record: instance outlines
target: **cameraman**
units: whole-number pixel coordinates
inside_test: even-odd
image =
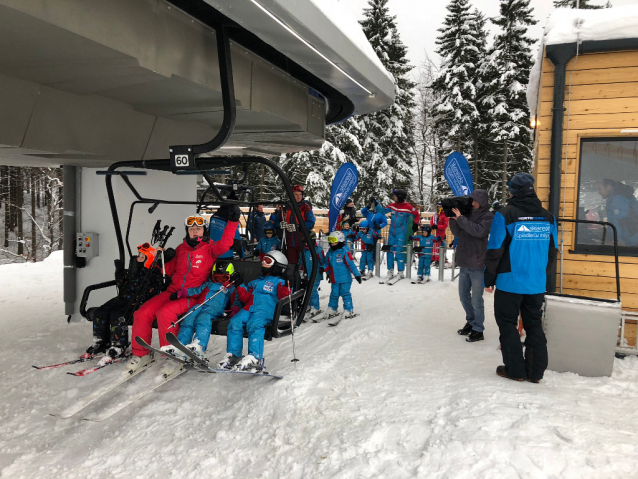
[[[494,215],[490,212],[487,191],[478,188],[469,195],[472,200],[472,211],[466,216],[462,215],[457,207],[452,210],[455,216],[450,219],[449,226],[452,232],[458,240],[456,251],[456,262],[460,268],[459,277],[459,294],[461,303],[466,313],[466,325],[457,332],[461,335],[468,335],[466,341],[471,342],[483,340],[484,320],[483,281],[485,257],[487,249],[489,232]]]

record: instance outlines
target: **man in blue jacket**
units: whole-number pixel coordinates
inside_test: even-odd
[[[519,381],[527,380],[536,383],[541,380],[548,363],[546,340],[542,327],[542,307],[549,277],[552,273],[557,255],[557,228],[554,216],[544,209],[533,188],[534,177],[527,173],[518,173],[508,183],[510,198],[507,206],[496,212],[491,227],[485,263],[484,283],[488,292],[496,291],[494,301],[495,318],[500,332],[501,349],[504,365],[498,366],[496,372],[499,376]],[[517,327],[520,310],[526,335],[524,357]]]

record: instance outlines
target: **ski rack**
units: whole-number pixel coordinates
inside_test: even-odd
[[[208,154],[220,148],[230,137],[236,125],[236,105],[230,47],[229,26],[222,20],[218,20],[212,26],[216,32],[217,48],[223,108],[223,122],[217,134],[208,142],[197,145],[177,145],[169,147],[169,159],[161,159],[117,162],[111,165],[106,172],[100,172],[106,176],[106,188],[118,245],[119,259],[124,262],[124,243],[112,183],[113,176],[120,176],[136,198],[132,204],[127,231],[127,247],[129,251],[128,236],[133,208],[140,203],[150,204],[149,212],[152,213],[159,204],[184,205],[198,205],[199,201],[172,201],[142,197],[130,181],[128,175],[144,175],[146,172],[128,171],[116,171],[121,168],[145,169],[170,172],[174,174],[201,174],[208,183],[209,188],[218,199],[220,204],[254,206],[258,204],[269,205],[279,204],[289,206],[297,221],[300,230],[307,244],[311,244],[309,232],[295,198],[289,180],[281,168],[271,160],[258,156],[227,156],[201,158],[201,155]],[[225,167],[243,166],[243,174],[237,181],[242,183],[247,180],[248,165],[252,163],[260,164],[271,168],[277,174],[282,182],[289,201],[258,202],[227,199],[220,192],[209,172]],[[309,248],[313,263],[309,280],[306,284],[302,304],[295,325],[300,324],[306,312],[318,270],[318,258],[314,248]],[[273,338],[281,334],[278,328],[273,328]],[[87,288],[99,289],[97,284]]]

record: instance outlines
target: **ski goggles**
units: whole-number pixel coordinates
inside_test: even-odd
[[[150,243],[146,242],[138,246],[137,249],[142,251],[147,250],[149,250],[151,247]]]
[[[360,227],[359,230],[363,232],[367,232],[369,228],[367,227]]]
[[[229,274],[213,274],[212,277],[212,281],[215,283],[226,283],[230,281],[231,275]]]
[[[275,260],[275,259],[270,256],[264,256],[263,260],[262,261],[262,265],[270,267],[274,265],[276,261]]]
[[[185,221],[185,225],[188,227],[196,226],[200,226],[202,227],[206,225],[206,219],[201,216],[188,216]]]
[[[339,238],[335,236],[329,236],[328,235],[327,240],[329,243],[333,243],[335,244],[339,242]]]

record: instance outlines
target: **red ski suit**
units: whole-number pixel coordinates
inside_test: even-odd
[[[436,230],[432,232],[433,236],[437,237],[437,236],[441,237],[444,242],[446,239],[446,234],[449,222],[449,220],[442,209],[441,209],[439,213],[433,216],[430,221],[431,226],[433,226],[433,228],[436,223]],[[433,261],[439,262],[439,256],[438,252],[441,245],[441,241],[433,241],[433,252],[435,253],[433,256]]]
[[[180,327],[171,328],[171,322],[176,320],[179,316],[187,312],[190,308],[204,300],[207,291],[202,292],[199,296],[191,298],[183,298],[171,301],[169,296],[181,288],[192,288],[200,286],[209,278],[214,264],[218,256],[227,252],[232,245],[238,223],[229,221],[219,241],[200,242],[194,247],[189,246],[185,240],[176,249],[176,256],[166,264],[166,273],[172,280],[167,290],[144,303],[134,314],[134,321],[132,331],[133,338],[139,336],[150,344],[152,339],[152,321],[157,320],[158,333],[161,347],[167,344],[166,335],[169,331],[177,335]],[[132,341],[132,351],[135,356],[144,356],[148,354],[149,350],[138,345],[136,341]]]

